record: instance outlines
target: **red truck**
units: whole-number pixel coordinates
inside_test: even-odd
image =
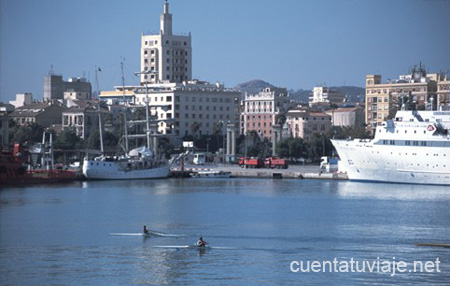
[[[264,167],[264,163],[261,159],[257,158],[246,158],[242,157],[239,161],[239,166],[242,168],[260,168]]]
[[[277,168],[282,169],[280,168],[287,169],[288,167],[288,161],[284,159],[282,159],[275,157],[268,157],[265,159],[264,166],[267,168]]]

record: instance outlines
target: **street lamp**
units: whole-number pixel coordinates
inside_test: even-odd
[[[225,143],[226,127],[226,123],[230,123],[229,119],[228,121],[220,120],[219,122],[222,126],[223,142],[223,164],[225,164]]]

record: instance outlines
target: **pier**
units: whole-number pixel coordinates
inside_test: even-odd
[[[177,169],[171,169],[171,177],[185,177],[192,173],[202,170],[218,170],[231,172],[231,177],[240,178],[253,178],[294,179],[323,179],[344,180],[348,180],[347,174],[343,173],[329,172],[325,172],[316,165],[292,165],[287,169],[272,169],[260,168],[256,169],[246,168],[241,168],[237,165],[222,165],[209,164],[205,165],[189,165],[185,166],[185,170],[181,171]]]

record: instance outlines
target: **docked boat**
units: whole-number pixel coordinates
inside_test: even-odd
[[[83,175],[88,179],[120,180],[135,179],[142,179],[165,178],[169,176],[169,166],[166,162],[155,158],[152,151],[145,147],[141,147],[132,150],[125,155],[118,157],[110,157],[103,155],[96,157],[92,160],[86,158],[83,163]]]
[[[65,170],[61,168],[55,168],[53,157],[53,148],[51,142],[45,141],[46,135],[47,135],[44,131],[43,139],[43,143],[36,144],[28,150],[19,144],[15,144],[13,151],[0,154],[0,185],[19,184],[37,184],[58,183],[74,181],[78,176],[78,172],[71,170]],[[52,138],[52,134],[48,135]]]
[[[374,181],[385,182],[442,185],[450,185],[450,111],[428,111],[402,110],[397,112],[395,118],[387,121],[376,128],[374,139],[331,140],[340,158],[339,170],[346,172],[350,180],[361,181]]]
[[[169,176],[170,167],[167,161],[155,154],[158,146],[157,139],[158,135],[156,130],[150,130],[150,120],[148,100],[144,106],[135,106],[134,108],[142,107],[146,109],[146,120],[130,121],[127,120],[127,109],[125,98],[124,99],[124,107],[123,111],[124,123],[124,133],[122,137],[125,143],[121,145],[124,151],[124,155],[111,157],[104,154],[102,136],[102,120],[100,110],[98,114],[99,118],[100,142],[101,148],[100,155],[92,159],[88,153],[83,162],[82,172],[86,179],[115,180],[148,179],[165,178]],[[138,134],[128,135],[128,124],[146,124],[145,130],[145,134]],[[142,138],[146,139],[146,146],[142,146],[129,151],[129,138]],[[123,62],[122,65],[122,80],[124,80],[123,75]],[[157,120],[152,120],[152,123],[157,123]],[[155,139],[152,143],[150,137]],[[153,152],[151,149],[153,146]]]
[[[231,174],[232,173],[228,171],[214,170],[202,170],[197,172],[191,173],[192,178],[193,177],[204,178],[230,178]]]

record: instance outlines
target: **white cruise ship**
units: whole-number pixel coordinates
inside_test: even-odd
[[[331,140],[341,160],[339,170],[347,172],[349,179],[357,181],[373,181],[399,183],[450,185],[450,111],[403,111],[398,111],[393,120],[389,120],[377,127],[374,139]]]

